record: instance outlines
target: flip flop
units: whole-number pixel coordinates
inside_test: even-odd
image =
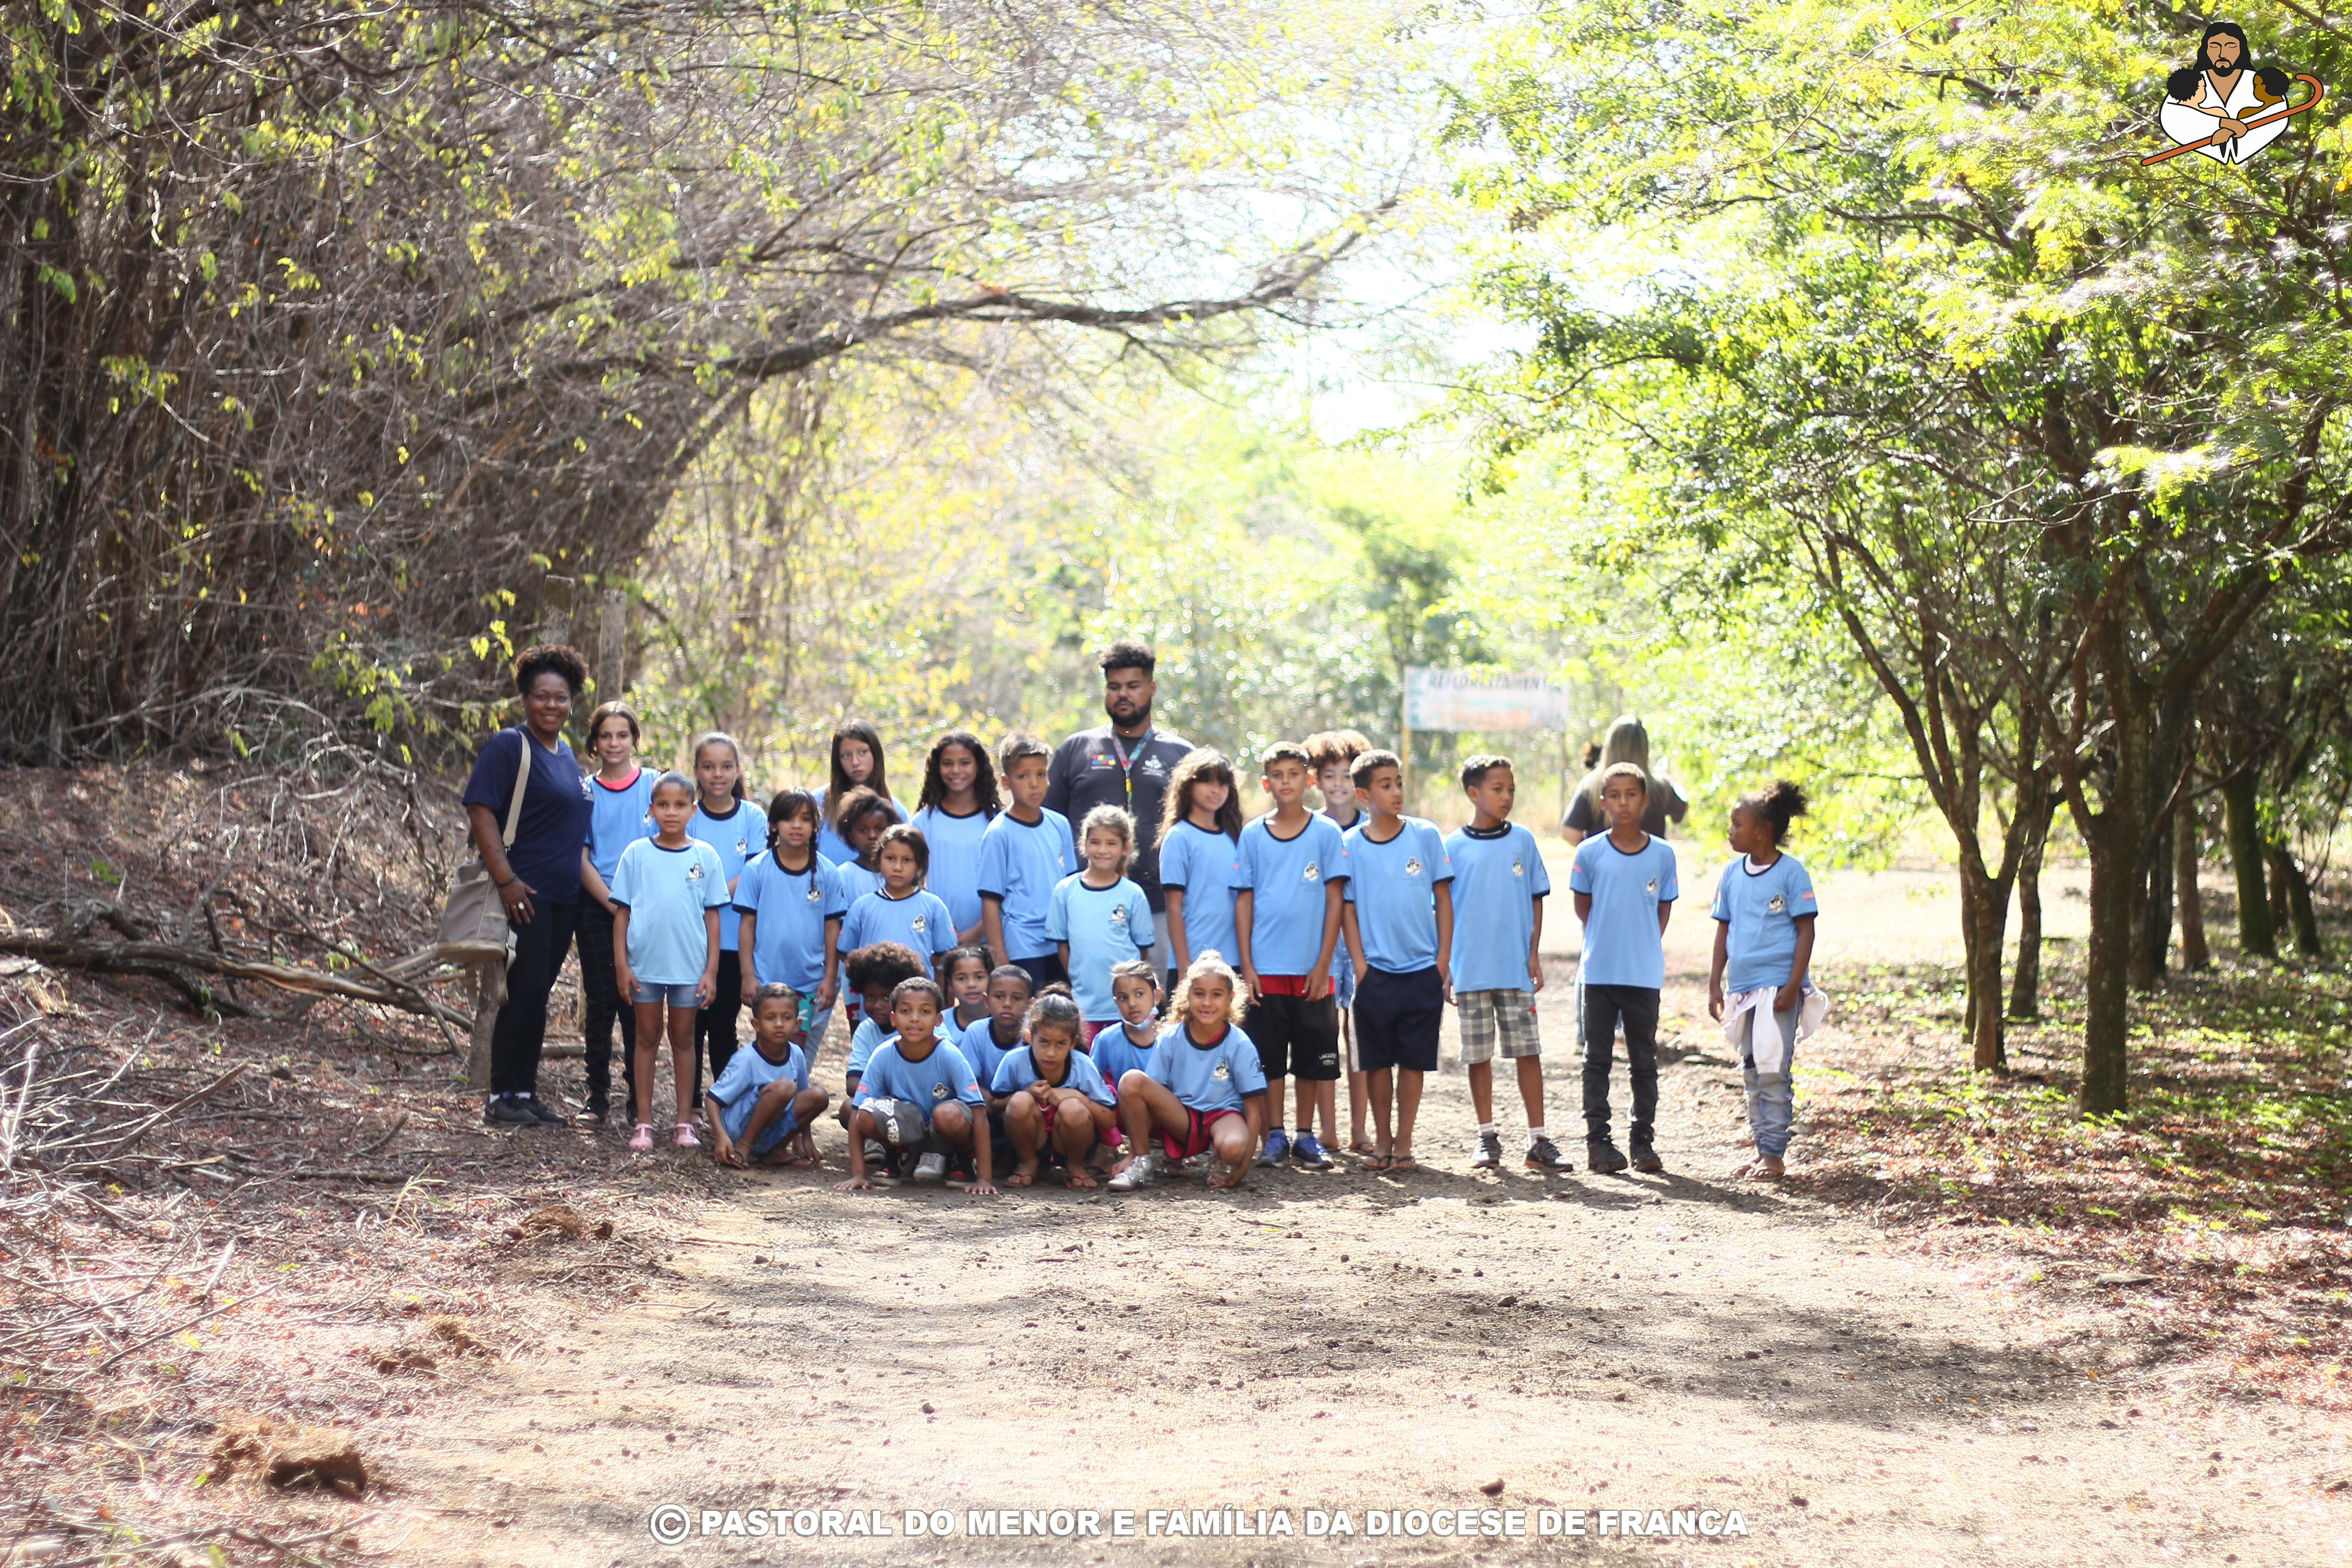
[[[1416,1171],[1421,1168],[1411,1154],[1391,1155],[1388,1168],[1391,1173],[1400,1173]]]
[[[1391,1156],[1370,1152],[1362,1156],[1361,1169],[1372,1172],[1385,1172],[1391,1168],[1392,1161]]]

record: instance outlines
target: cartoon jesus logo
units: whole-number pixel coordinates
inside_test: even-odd
[[[2325,93],[2321,82],[2306,74],[2291,77],[2278,66],[2253,66],[2244,31],[2238,24],[2223,21],[2206,26],[2194,65],[2177,69],[2168,78],[2166,98],[2158,114],[2159,124],[2175,146],[2140,160],[2149,165],[2192,151],[2228,166],[2242,164],[2284,133],[2289,119],[2316,106]],[[2295,82],[2306,89],[2302,101],[2291,104],[2287,100]]]

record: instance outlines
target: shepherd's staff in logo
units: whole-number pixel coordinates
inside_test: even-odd
[[[2306,73],[2296,73],[2293,79],[2307,86],[2310,95],[2301,103],[2273,110],[2242,124],[2246,133],[2316,108],[2324,98],[2325,88],[2317,79]],[[2184,142],[2139,160],[2144,166],[2158,163],[2186,153],[2210,147],[2223,148],[2242,134],[2219,128],[2200,140]],[[2272,92],[2257,77],[2252,89],[2255,98],[2268,103],[2284,101],[2284,94]]]

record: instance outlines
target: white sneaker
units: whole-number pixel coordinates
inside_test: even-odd
[[[913,1181],[918,1184],[939,1184],[944,1181],[946,1171],[946,1162],[943,1154],[937,1152],[927,1152],[920,1156],[913,1174]]]
[[[1160,1157],[1150,1152],[1137,1156],[1125,1169],[1110,1178],[1108,1184],[1108,1190],[1123,1192],[1138,1190],[1151,1184],[1158,1173]]]

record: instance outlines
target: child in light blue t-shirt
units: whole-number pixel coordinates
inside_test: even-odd
[[[800,995],[789,986],[771,982],[758,988],[752,1006],[753,1036],[751,1049],[739,1051],[708,1092],[714,1132],[713,1159],[721,1165],[743,1167],[752,1159],[770,1165],[811,1168],[819,1163],[810,1126],[827,1100],[824,1090],[810,1086],[808,1059],[801,1046]]]
[[[1118,1024],[1119,1014],[1110,978],[1116,966],[1148,953],[1156,938],[1151,910],[1141,887],[1124,874],[1134,854],[1135,825],[1132,816],[1120,806],[1097,806],[1084,818],[1081,837],[1087,866],[1084,869],[1062,879],[1053,889],[1046,914],[1045,933],[1055,942],[1086,1026],[1081,1045],[1090,1044],[1095,1035]]]
[[[1678,893],[1675,857],[1670,845],[1640,826],[1650,793],[1645,771],[1633,763],[1618,763],[1603,773],[1601,796],[1609,831],[1584,839],[1577,847],[1570,880],[1577,914],[1585,928],[1579,1027],[1583,1057],[1583,1100],[1589,1168],[1600,1172],[1622,1171],[1629,1162],[1612,1140],[1609,1079],[1614,1037],[1621,1021],[1624,1028],[1633,1095],[1631,1165],[1647,1173],[1664,1170],[1654,1144],[1658,1081],[1656,1034],[1664,970],[1662,937]]]
[[[1709,980],[1709,1011],[1718,1020],[1731,1015],[1727,1030],[1739,1052],[1757,1159],[1738,1173],[1769,1180],[1781,1178],[1793,1114],[1791,1060],[1798,1038],[1820,1007],[1808,1005],[1817,900],[1805,868],[1780,850],[1792,819],[1808,809],[1802,788],[1784,779],[1738,801],[1731,814],[1729,846],[1738,857],[1719,876],[1711,911],[1717,923]]]
[[[611,892],[615,910],[615,969],[620,987],[637,1010],[635,1054],[635,1130],[629,1147],[642,1152],[653,1147],[651,1106],[656,1043],[667,1033],[672,1050],[677,1098],[676,1145],[700,1146],[693,1123],[696,1069],[695,1024],[698,1012],[717,991],[719,909],[730,898],[718,851],[686,832],[695,806],[695,787],[682,775],[670,772],[656,781],[649,802],[658,834],[626,846],[617,865]]]

